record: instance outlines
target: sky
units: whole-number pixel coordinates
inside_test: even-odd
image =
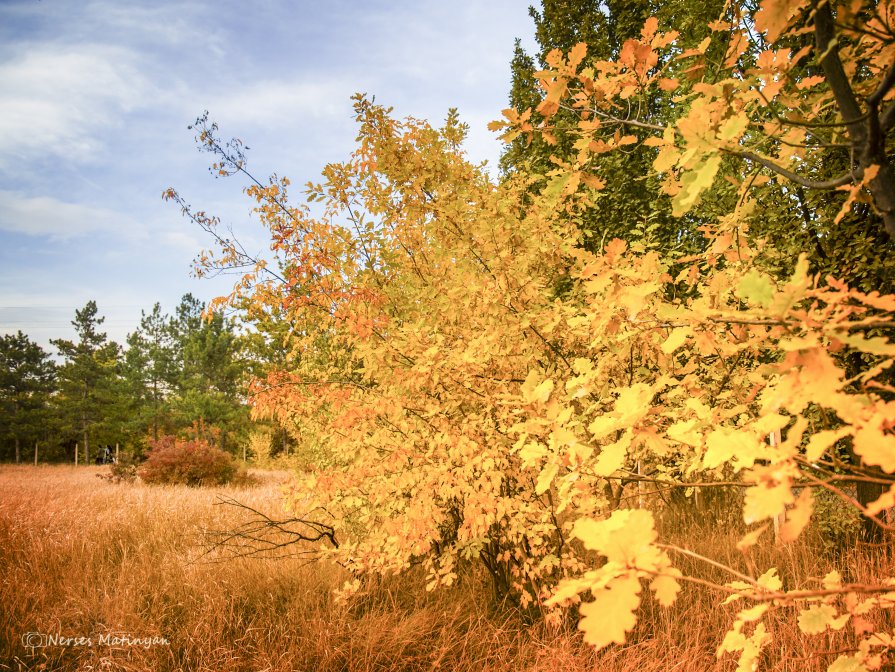
[[[95,299],[109,337],[122,344],[156,302],[169,314],[187,292],[206,302],[229,289],[227,278],[198,279],[191,276],[191,261],[211,241],[160,194],[172,186],[196,209],[218,215],[251,250],[265,248],[263,233],[242,190],[247,181],[238,178],[216,179],[207,171],[212,157],[198,151],[188,125],[206,110],[225,138],[240,137],[250,148],[247,167],[262,180],[272,173],[289,177],[294,185],[316,180],[325,164],[348,158],[356,136],[350,97],[362,91],[395,108],[394,114],[441,122],[452,106],[471,127],[466,149],[471,159],[496,165],[502,146],[486,125],[506,107],[514,39],[534,52],[533,27],[526,0],[276,0],[187,2],[111,0],[0,0],[0,335],[20,330],[52,353],[51,338],[74,338],[73,312]]]

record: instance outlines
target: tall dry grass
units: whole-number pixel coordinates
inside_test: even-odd
[[[431,670],[655,671],[736,669],[734,660],[715,658],[716,647],[734,614],[734,607],[716,608],[717,596],[701,588],[687,588],[674,608],[666,610],[645,601],[640,622],[627,644],[593,654],[571,628],[552,630],[541,623],[532,625],[489,602],[489,587],[474,571],[465,574],[456,590],[426,594],[421,576],[391,577],[370,584],[348,605],[336,603],[332,592],[347,578],[337,567],[286,560],[234,559],[213,563],[203,556],[203,529],[232,529],[241,519],[239,510],[215,505],[220,493],[272,515],[282,515],[280,483],[287,475],[267,472],[256,487],[199,489],[106,483],[95,477],[96,468],[0,466],[0,669],[25,670],[244,671]],[[770,544],[754,549],[748,559],[734,549],[735,530],[692,526],[675,532],[700,552],[744,569],[776,565],[784,577],[822,576],[833,561],[806,543],[779,548]],[[771,620],[776,640],[764,659],[768,670],[823,670],[831,659],[799,635],[791,611],[781,610]],[[850,549],[843,556],[858,580],[891,575],[892,563],[882,550]],[[22,636],[29,632],[91,638],[92,646],[23,647]],[[121,632],[132,639],[163,638],[168,643],[101,645],[100,636]],[[695,564],[687,568],[724,581]]]

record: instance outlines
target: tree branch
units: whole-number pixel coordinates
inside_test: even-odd
[[[811,180],[803,177],[794,172],[779,165],[767,158],[750,151],[723,150],[728,153],[759,164],[803,187],[818,190],[833,190],[837,188],[854,182],[864,174],[860,168],[854,172],[830,180],[822,181]]]

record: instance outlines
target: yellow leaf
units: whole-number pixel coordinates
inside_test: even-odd
[[[675,601],[681,587],[677,579],[681,575],[679,571],[673,568],[668,568],[665,573],[657,575],[650,584],[650,588],[654,592],[656,599],[662,606],[667,607],[671,606]]]
[[[627,449],[631,442],[631,433],[628,429],[619,441],[603,447],[596,463],[593,468],[595,475],[605,477],[611,475],[623,466],[627,455]]]
[[[764,0],[759,11],[755,15],[755,24],[759,30],[766,33],[767,41],[771,43],[775,42],[804,5],[806,0]]]
[[[813,510],[813,497],[811,492],[808,488],[804,488],[800,494],[794,507],[787,512],[787,517],[786,522],[780,527],[780,540],[786,543],[794,541],[801,533],[809,521]]]
[[[702,192],[712,186],[715,177],[721,164],[721,154],[714,153],[705,157],[696,169],[685,171],[681,177],[682,190],[672,199],[673,215],[679,217],[690,211],[698,202]]]
[[[687,420],[683,421],[679,421],[671,425],[666,432],[668,437],[676,441],[695,447],[700,446],[703,439],[702,434],[698,432],[695,428],[697,424],[695,420]]]
[[[728,118],[720,127],[717,134],[718,138],[723,141],[739,140],[749,123],[749,117],[745,115],[735,115]]]
[[[656,538],[652,513],[642,509],[621,509],[613,512],[609,518],[598,521],[588,518],[578,519],[573,528],[573,535],[582,541],[587,549],[598,551],[610,561],[626,567],[638,566],[638,559],[648,551]]]
[[[828,590],[840,588],[842,584],[842,579],[840,574],[837,570],[833,570],[826,574],[823,580],[823,587]]]
[[[821,458],[825,451],[831,447],[837,441],[850,433],[849,429],[844,428],[833,430],[823,430],[816,433],[810,437],[805,452],[805,459],[809,462],[815,462]]]
[[[769,524],[767,523],[751,531],[742,537],[736,544],[737,549],[742,552],[755,545],[762,534],[769,528]]]
[[[826,630],[837,614],[836,610],[832,605],[823,604],[821,605],[814,605],[807,609],[801,611],[798,618],[798,624],[801,631],[807,634],[820,634]]]
[[[703,464],[706,468],[713,469],[729,461],[733,458],[739,456],[745,457],[747,462],[753,462],[757,439],[750,432],[731,427],[719,427],[708,434],[705,441],[707,449],[703,459]]]
[[[528,399],[525,400],[529,402],[539,402],[543,403],[548,400],[553,389],[554,385],[553,381],[550,379],[546,379],[537,385]]]
[[[634,628],[636,621],[634,613],[640,603],[640,581],[635,577],[628,576],[612,580],[606,587],[595,594],[594,601],[580,606],[581,618],[578,628],[584,632],[584,640],[599,650],[612,643],[621,644],[625,642],[626,633]]]
[[[830,666],[827,670],[827,672],[868,672],[868,669],[858,657],[859,653],[854,656],[840,655]]]
[[[895,436],[883,432],[879,427],[866,426],[857,430],[854,435],[854,448],[856,453],[862,457],[868,465],[877,465],[884,471],[888,473],[895,473]]]
[[[763,307],[767,307],[771,305],[774,295],[774,286],[772,281],[765,275],[753,269],[743,276],[737,286],[736,291],[737,296],[749,302]]]
[[[629,423],[634,420],[643,416],[649,408],[654,392],[650,386],[642,383],[637,383],[629,387],[623,388],[619,391],[619,395],[615,403],[614,410],[620,417],[625,422]]]
[[[568,59],[569,67],[576,68],[584,58],[587,52],[587,44],[583,42],[578,42],[569,52]]]
[[[554,463],[550,463],[541,470],[536,483],[535,491],[537,495],[541,495],[549,489],[558,470],[558,466]]]
[[[779,591],[782,587],[782,582],[780,579],[776,568],[771,568],[756,580],[757,584],[771,591]]]
[[[693,331],[687,327],[675,327],[661,346],[662,353],[671,354],[685,343],[688,337]]]
[[[767,611],[770,606],[768,603],[760,603],[752,607],[741,610],[737,616],[737,620],[745,623],[748,622],[753,622],[761,618]]]
[[[888,491],[884,493],[876,500],[867,505],[867,515],[874,516],[886,509],[895,507],[895,485],[892,485]]]
[[[748,524],[773,517],[783,513],[787,504],[791,504],[794,499],[788,483],[781,483],[770,487],[763,483],[746,490],[744,507],[743,511],[744,521]]]

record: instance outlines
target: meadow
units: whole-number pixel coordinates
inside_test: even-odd
[[[731,657],[716,658],[715,651],[735,612],[735,607],[716,609],[717,597],[698,585],[688,586],[677,604],[667,610],[645,601],[640,623],[627,644],[592,653],[571,624],[555,627],[525,619],[508,607],[492,604],[489,586],[474,567],[467,569],[453,589],[426,593],[423,576],[411,575],[368,582],[356,597],[341,603],[333,594],[349,575],[337,566],[296,557],[284,559],[232,558],[208,552],[206,531],[233,529],[245,519],[245,510],[220,505],[220,497],[231,497],[273,517],[288,515],[282,510],[282,489],[289,472],[257,472],[254,486],[201,488],[105,482],[97,477],[100,467],[6,465],[0,470],[0,670],[254,671],[419,670],[590,670],[621,671],[732,670],[737,666]],[[746,570],[777,565],[782,577],[822,576],[831,566],[846,567],[853,581],[869,581],[892,575],[892,560],[887,547],[862,546],[850,541],[832,549],[813,534],[792,545],[762,544],[745,556],[735,549],[736,525],[727,525],[716,516],[697,521],[685,516],[667,520],[665,533],[711,557]],[[832,651],[848,648],[847,634],[830,633],[822,645],[799,634],[792,610],[780,608],[771,620],[775,642],[762,664],[765,670],[826,670]]]

